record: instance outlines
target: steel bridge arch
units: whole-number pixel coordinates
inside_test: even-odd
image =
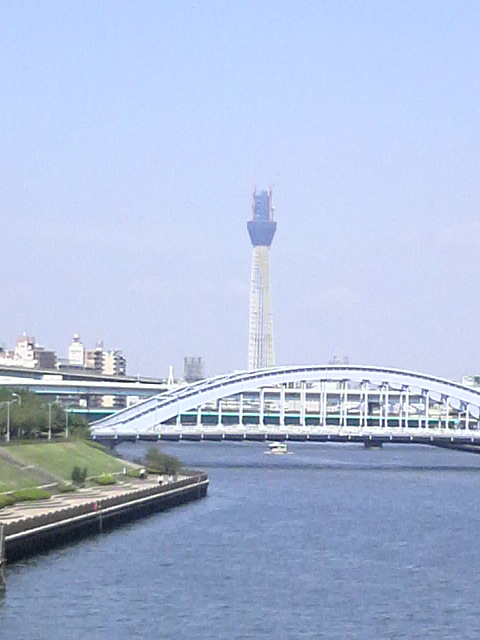
[[[239,372],[213,377],[148,399],[108,417],[90,424],[93,436],[109,436],[127,434],[154,434],[163,424],[181,414],[230,396],[289,383],[318,381],[325,382],[343,382],[366,383],[399,391],[408,390],[418,393],[427,393],[442,403],[446,403],[468,412],[478,420],[480,416],[480,391],[455,382],[429,375],[403,370],[383,367],[350,365],[307,365],[303,366],[285,366]]]

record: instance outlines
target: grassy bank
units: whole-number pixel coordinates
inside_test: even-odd
[[[74,441],[47,443],[34,443],[11,445],[7,448],[12,454],[25,463],[43,468],[66,481],[70,481],[74,467],[87,468],[87,477],[98,476],[104,474],[121,473],[126,466],[128,470],[137,466],[117,458],[96,447],[91,446],[83,440],[74,440]]]
[[[10,491],[38,486],[44,482],[43,476],[39,473],[36,473],[35,470],[30,470],[27,475],[24,470],[20,469],[1,460],[0,463],[0,494]]]
[[[136,473],[138,466],[113,456],[98,446],[93,446],[84,440],[74,440],[60,443],[35,442],[9,445],[1,448],[8,455],[0,457],[0,508],[20,502],[33,500],[48,499],[52,494],[75,490],[71,482],[74,468],[85,470],[87,478],[91,478],[91,484],[101,485],[116,484],[116,474],[122,474],[125,467],[130,474]],[[25,464],[25,469],[18,465]],[[14,459],[10,458],[8,454],[13,455]]]

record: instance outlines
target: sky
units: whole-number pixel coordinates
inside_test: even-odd
[[[99,340],[125,353],[128,373],[166,377],[170,364],[181,377],[184,356],[203,356],[207,376],[247,368],[248,318],[251,248],[246,228],[253,189],[272,188],[278,229],[270,253],[276,364],[320,364],[347,355],[351,363],[396,367],[456,379],[480,372],[480,4],[475,0],[409,0],[386,2],[369,0],[93,1],[0,1],[0,218],[2,293],[0,300],[0,342],[10,349],[23,331],[64,358],[75,332],[89,349]]]

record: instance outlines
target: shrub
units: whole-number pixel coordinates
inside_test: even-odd
[[[42,489],[32,487],[34,488],[27,488],[18,490],[6,495],[0,495],[0,509],[6,506],[10,506],[20,501],[30,501],[48,499],[51,497],[51,493]]]
[[[59,493],[63,493],[74,492],[76,487],[72,484],[60,484],[62,485],[57,485],[56,489]]]
[[[128,469],[126,475],[129,477],[136,478],[140,478],[140,474],[141,470],[140,468],[136,469]]]
[[[181,461],[177,457],[161,452],[155,447],[150,447],[145,456],[145,464],[147,468],[155,473],[161,473],[176,474],[180,469],[182,465]]]
[[[116,484],[116,481],[113,475],[109,474],[103,474],[94,479],[94,482],[99,485],[104,486]]]
[[[37,488],[28,488],[15,491],[12,494],[17,501],[29,501],[47,499],[51,497],[51,493],[45,490]]]
[[[75,466],[73,470],[71,475],[71,479],[73,483],[78,485],[81,484],[81,471],[80,467],[76,466]]]
[[[77,416],[71,414],[71,419],[69,433],[70,438],[79,438],[77,439],[85,440],[90,437],[90,430],[87,423],[83,417]]]
[[[0,498],[0,509],[6,506],[10,506],[14,504],[15,504],[16,500],[14,496],[10,494],[6,495],[1,495]]]
[[[85,483],[87,476],[87,469],[86,467],[82,469],[80,467],[76,466],[75,466],[72,472],[71,478],[73,483],[77,485],[83,486]]]

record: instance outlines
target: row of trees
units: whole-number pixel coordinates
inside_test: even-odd
[[[16,438],[24,439],[38,437],[48,433],[50,428],[53,436],[64,433],[67,423],[67,417],[65,409],[59,403],[50,403],[50,406],[35,393],[24,390],[16,390],[15,392],[3,387],[0,391],[0,433],[5,440],[8,426],[8,414],[10,414],[9,426],[11,439]],[[69,413],[68,418],[69,433],[73,433],[85,430],[87,425],[85,418]]]

